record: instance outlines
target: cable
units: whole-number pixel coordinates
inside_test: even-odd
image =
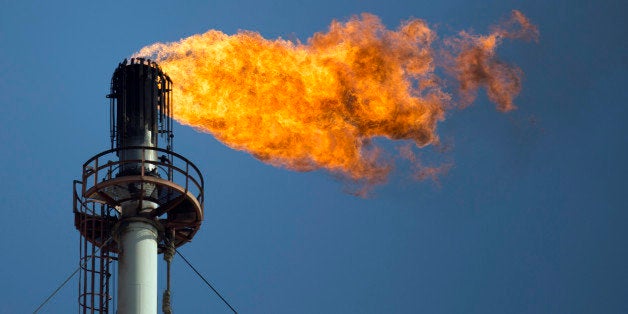
[[[57,289],[49,296],[45,299],[33,313],[34,314],[38,312],[57,292],[75,275],[80,270],[80,266],[79,266]]]
[[[192,264],[177,250],[175,248],[175,251],[187,264],[214,292],[233,312],[233,313],[237,314],[237,312],[223,297],[210,283],[206,280]]]
[[[71,278],[75,276],[81,268],[85,266],[88,261],[92,258],[92,256],[88,256],[83,263],[78,266],[71,275],[67,277],[64,282],[52,292],[52,294],[47,297],[37,308],[33,313],[34,314],[38,312],[49,300],[53,298],[60,289],[71,280]],[[103,247],[109,243],[112,239],[111,237],[100,246],[94,253],[94,254],[98,252]]]
[[[63,288],[78,272],[81,268],[85,266],[88,261],[92,258],[92,256],[88,256],[83,263],[78,266],[51,294],[32,312],[35,314],[51,299],[55,296],[57,292]],[[179,251],[175,249],[175,251],[198,276],[204,281],[207,285],[235,314],[237,314],[237,312],[229,303],[204,277]],[[112,239],[111,236],[108,240],[99,247],[97,249],[94,254],[100,251],[102,247],[106,246]]]
[[[163,257],[167,264],[167,268],[166,289],[163,294],[162,305],[162,310],[164,314],[172,314],[171,299],[171,263],[173,259],[174,255],[175,247],[174,241],[170,240],[174,237],[174,228],[167,231],[165,238],[166,245],[163,250]]]

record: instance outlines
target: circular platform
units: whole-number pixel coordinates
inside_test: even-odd
[[[180,246],[191,241],[199,229],[203,219],[203,192],[204,184],[202,175],[196,166],[179,154],[161,148],[143,147],[136,146],[105,151],[89,159],[83,166],[82,180],[77,182],[81,184],[80,193],[75,190],[75,225],[88,240],[97,245],[102,245],[107,235],[111,233],[113,226],[123,219],[120,214],[122,204],[135,201],[147,201],[156,204],[156,208],[140,212],[137,216],[153,220],[158,223],[166,230],[175,230],[175,246]],[[118,157],[125,150],[142,150],[141,156],[148,156],[147,152],[160,157],[156,160],[148,160],[136,159],[120,161]],[[97,205],[108,207],[105,211],[96,209]],[[130,173],[120,169],[138,169]],[[110,246],[111,251],[116,251],[115,246]]]

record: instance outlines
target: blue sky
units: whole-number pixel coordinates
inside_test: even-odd
[[[540,28],[540,43],[507,42],[498,50],[504,60],[517,64],[525,71],[523,91],[515,101],[520,110],[507,114],[498,113],[484,95],[479,97],[471,108],[451,112],[439,126],[439,135],[452,143],[452,151],[443,156],[426,149],[427,157],[452,159],[454,167],[436,183],[411,181],[402,166],[366,200],[343,193],[342,184],[324,172],[297,173],[263,164],[246,153],[231,150],[208,135],[176,125],[175,150],[197,164],[206,178],[205,222],[193,242],[180,249],[241,313],[628,313],[628,235],[625,179],[628,175],[627,43],[626,4],[620,1],[323,1],[187,1],[141,1],[136,3],[1,1],[0,27],[0,139],[4,145],[0,157],[0,204],[2,212],[0,276],[0,313],[24,313],[31,312],[78,264],[78,232],[73,228],[71,181],[80,177],[81,166],[89,157],[109,148],[107,95],[111,74],[121,60],[146,45],[158,41],[172,41],[213,28],[232,35],[240,29],[255,30],[267,38],[306,38],[327,28],[331,20],[366,12],[377,14],[390,29],[409,17],[424,18],[443,36],[465,28],[483,32],[513,9],[519,9]],[[173,306],[178,313],[230,313],[227,309],[180,260],[174,259]],[[44,309],[43,313],[65,313],[77,311],[77,282],[73,279]]]

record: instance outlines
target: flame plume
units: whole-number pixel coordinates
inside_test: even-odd
[[[158,43],[145,47],[134,56],[153,57],[174,81],[175,97],[173,117],[181,123],[211,134],[231,148],[247,151],[264,162],[294,170],[305,171],[323,168],[352,180],[369,185],[385,181],[393,162],[381,157],[382,150],[371,141],[376,137],[412,141],[418,148],[439,142],[435,127],[450,106],[451,96],[443,90],[441,81],[435,75],[436,64],[432,45],[437,37],[424,20],[411,19],[403,23],[395,30],[388,30],[375,15],[363,14],[343,22],[333,21],[327,32],[314,34],[305,44],[292,42],[281,39],[267,40],[256,32],[244,31],[229,35],[213,30],[171,43]],[[461,90],[466,94],[482,86],[487,86],[489,97],[503,110],[513,109],[512,99],[519,91],[521,71],[496,60],[493,51],[503,37],[521,37],[536,30],[520,12],[514,10],[513,17],[503,27],[523,26],[519,35],[497,26],[491,35],[484,37],[462,33],[459,39],[450,41],[451,48],[458,51],[453,71],[461,82]]]

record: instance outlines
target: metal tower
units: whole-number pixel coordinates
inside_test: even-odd
[[[172,151],[173,136],[171,114],[171,80],[154,61],[139,58],[121,62],[111,78],[110,113],[111,148],[90,158],[83,166],[81,179],[74,182],[74,205],[75,225],[81,234],[80,253],[81,276],[79,282],[79,304],[81,313],[109,313],[110,304],[114,296],[109,280],[112,261],[118,261],[117,313],[157,313],[157,255],[162,252],[172,254],[172,249],[191,241],[200,227],[203,217],[204,184],[202,175],[195,165],[182,156]]]

